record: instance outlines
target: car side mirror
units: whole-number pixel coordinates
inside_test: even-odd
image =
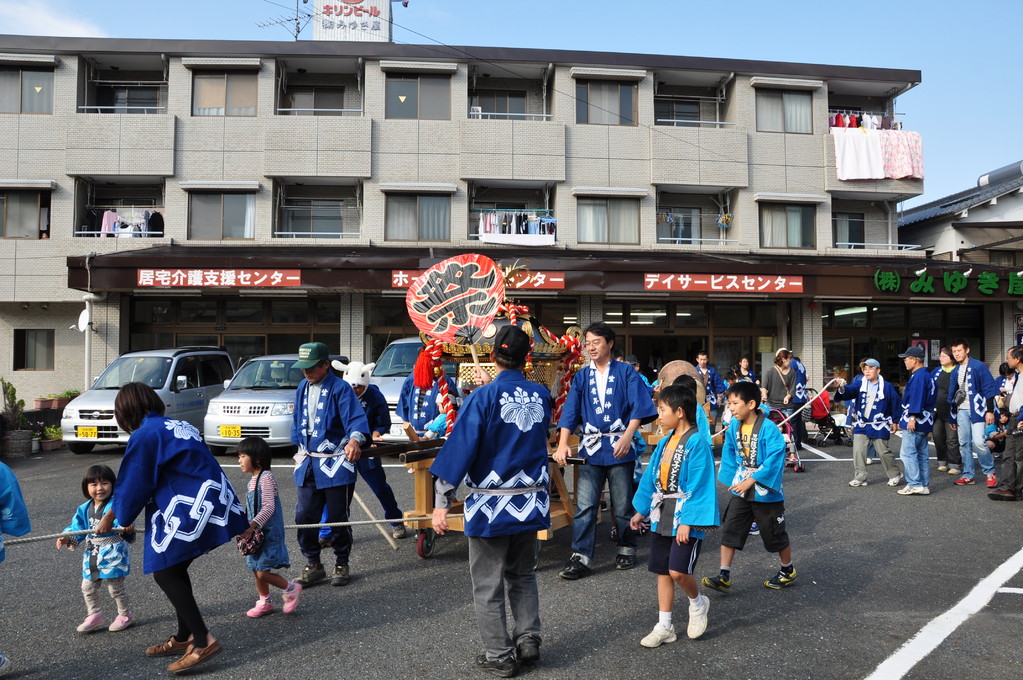
[[[188,384],[186,376],[180,375],[175,377],[175,391],[181,391],[187,389]]]
[[[228,388],[231,382],[231,380],[230,379],[223,381],[223,386],[226,390]]]

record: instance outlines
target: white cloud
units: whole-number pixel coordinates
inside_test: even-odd
[[[28,0],[0,0],[0,32],[8,34],[81,37],[107,37],[107,33],[97,24],[87,19],[74,16],[76,9],[89,7],[89,3]]]

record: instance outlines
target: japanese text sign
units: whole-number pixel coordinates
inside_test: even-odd
[[[315,0],[315,15],[312,20],[314,40],[329,41],[391,42],[390,0]]]
[[[508,289],[525,290],[565,290],[565,273],[561,271],[523,271],[513,275],[507,285]],[[423,273],[423,270],[391,270],[391,288],[406,288]]]
[[[247,269],[137,269],[137,287],[223,287],[254,288],[259,287],[276,288],[301,286],[301,270]]]
[[[787,293],[798,294],[804,292],[802,276],[724,274],[693,274],[649,273],[644,275],[644,290],[653,291],[692,292],[778,293]]]

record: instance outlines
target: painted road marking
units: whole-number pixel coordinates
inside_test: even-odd
[[[960,602],[944,613],[932,620],[890,657],[880,664],[865,680],[898,680],[911,671],[919,662],[936,648],[963,623],[986,606],[997,592],[1002,592],[1003,584],[1023,570],[1023,549],[1022,549],[1000,565],[988,576],[979,582]],[[1010,592],[1023,592],[1023,589],[1013,588]]]
[[[802,448],[815,454],[819,456],[825,460],[836,460],[835,457],[825,453],[814,447],[808,445],[804,443]]]

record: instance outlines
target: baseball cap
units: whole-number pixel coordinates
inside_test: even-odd
[[[897,355],[901,358],[909,357],[913,357],[921,360],[925,359],[925,354],[923,348],[915,345],[907,348],[904,353]]]
[[[516,363],[524,361],[530,350],[529,336],[517,326],[509,325],[501,328],[495,337],[493,346],[495,354]]]
[[[635,365],[639,364],[638,357],[634,354],[626,355],[624,361],[629,364]]]
[[[860,363],[860,367],[868,366],[876,368],[881,368],[880,363],[876,359],[868,358]]]
[[[324,343],[316,342],[302,344],[299,349],[298,354],[299,360],[292,365],[292,368],[306,369],[311,368],[330,358],[328,348]]]

